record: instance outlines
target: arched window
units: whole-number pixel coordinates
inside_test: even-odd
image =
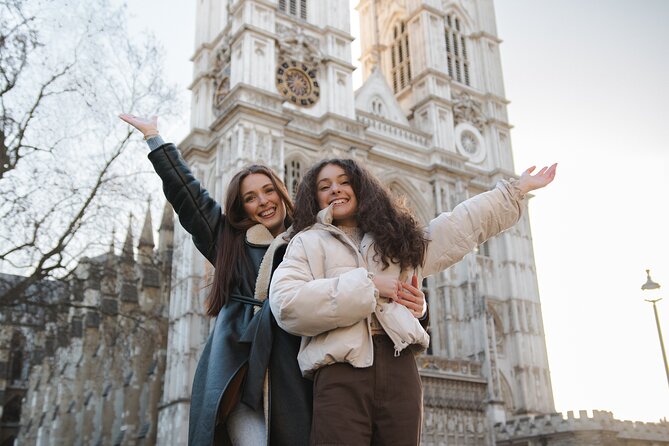
[[[371,102],[371,105],[372,113],[377,116],[384,117],[385,115],[385,108],[384,103],[382,99],[378,97],[374,97]]]
[[[391,58],[392,76],[393,92],[397,93],[406,88],[411,80],[411,69],[409,47],[409,39],[405,23],[400,22],[393,27],[393,42],[391,48]]]
[[[446,18],[445,39],[448,73],[451,78],[458,82],[470,85],[470,79],[469,64],[466,40],[462,31],[460,19],[452,14],[448,14]]]
[[[288,190],[290,196],[294,199],[296,195],[297,191],[301,178],[301,164],[299,160],[291,160],[284,166],[285,174],[284,182]]]
[[[305,20],[307,19],[307,0],[279,0],[279,10],[280,10],[289,15]]]
[[[10,381],[20,381],[26,379],[27,377],[23,369],[27,369],[25,362],[25,354],[24,349],[25,345],[25,341],[21,333],[15,332],[11,340],[9,356],[9,362],[7,372],[7,379]]]

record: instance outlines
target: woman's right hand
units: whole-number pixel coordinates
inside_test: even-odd
[[[372,280],[376,288],[379,292],[380,296],[396,300],[398,296],[398,292],[400,291],[400,284],[399,280],[395,277],[390,275],[375,275]]]
[[[120,114],[118,117],[138,130],[143,134],[145,139],[155,136],[159,135],[157,124],[158,117],[154,116],[150,118],[145,118],[132,115],[128,114]]]

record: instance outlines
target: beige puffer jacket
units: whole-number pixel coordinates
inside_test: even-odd
[[[397,354],[412,344],[420,352],[428,347],[429,337],[418,321],[406,307],[379,296],[371,279],[375,275],[392,275],[408,283],[414,271],[400,271],[399,265],[391,264],[385,271],[382,264],[374,260],[374,240],[370,234],[365,234],[359,250],[341,230],[332,225],[332,208],[328,207],[319,212],[316,224],[296,235],[290,242],[282,262],[273,275],[270,290],[270,306],[279,326],[290,333],[302,336],[298,361],[303,375],[309,377],[320,367],[338,362],[346,362],[356,367],[370,367],[373,361],[373,347],[369,316],[374,312],[386,332],[393,342]],[[441,214],[430,222],[426,230],[428,244],[424,264],[415,273],[422,278],[450,267],[478,245],[515,224],[521,215],[523,197],[514,182],[499,181],[495,189],[471,198],[458,205],[452,212]]]

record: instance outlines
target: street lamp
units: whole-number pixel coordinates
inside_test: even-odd
[[[663,298],[657,296],[656,291],[660,289],[660,285],[651,279],[649,270],[646,270],[647,275],[647,279],[646,283],[642,285],[641,289],[644,291],[653,291],[652,294],[654,298],[650,299],[644,299],[644,300],[653,304],[653,308],[656,321],[657,329],[661,347],[668,384],[669,384],[669,366],[667,361],[667,357],[664,345],[659,319],[656,303]]]

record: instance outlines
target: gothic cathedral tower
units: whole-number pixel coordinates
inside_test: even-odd
[[[237,169],[254,161],[268,164],[281,174],[293,194],[303,171],[316,160],[332,156],[356,158],[377,174],[394,193],[405,195],[422,223],[450,209],[468,197],[494,187],[497,180],[514,176],[508,121],[492,0],[359,0],[361,60],[364,84],[354,92],[352,82],[350,11],[349,0],[198,0],[190,135],[179,145],[195,174],[219,201],[223,200],[225,186]],[[432,342],[430,354],[417,358],[425,387],[425,442],[494,445],[491,424],[519,414],[550,413],[554,410],[529,222],[526,214],[514,228],[488,241],[457,265],[427,281]],[[175,227],[173,276],[170,300],[170,324],[164,392],[158,432],[159,444],[185,444],[190,390],[197,359],[209,333],[209,321],[202,313],[210,265],[198,254],[181,227]]]

